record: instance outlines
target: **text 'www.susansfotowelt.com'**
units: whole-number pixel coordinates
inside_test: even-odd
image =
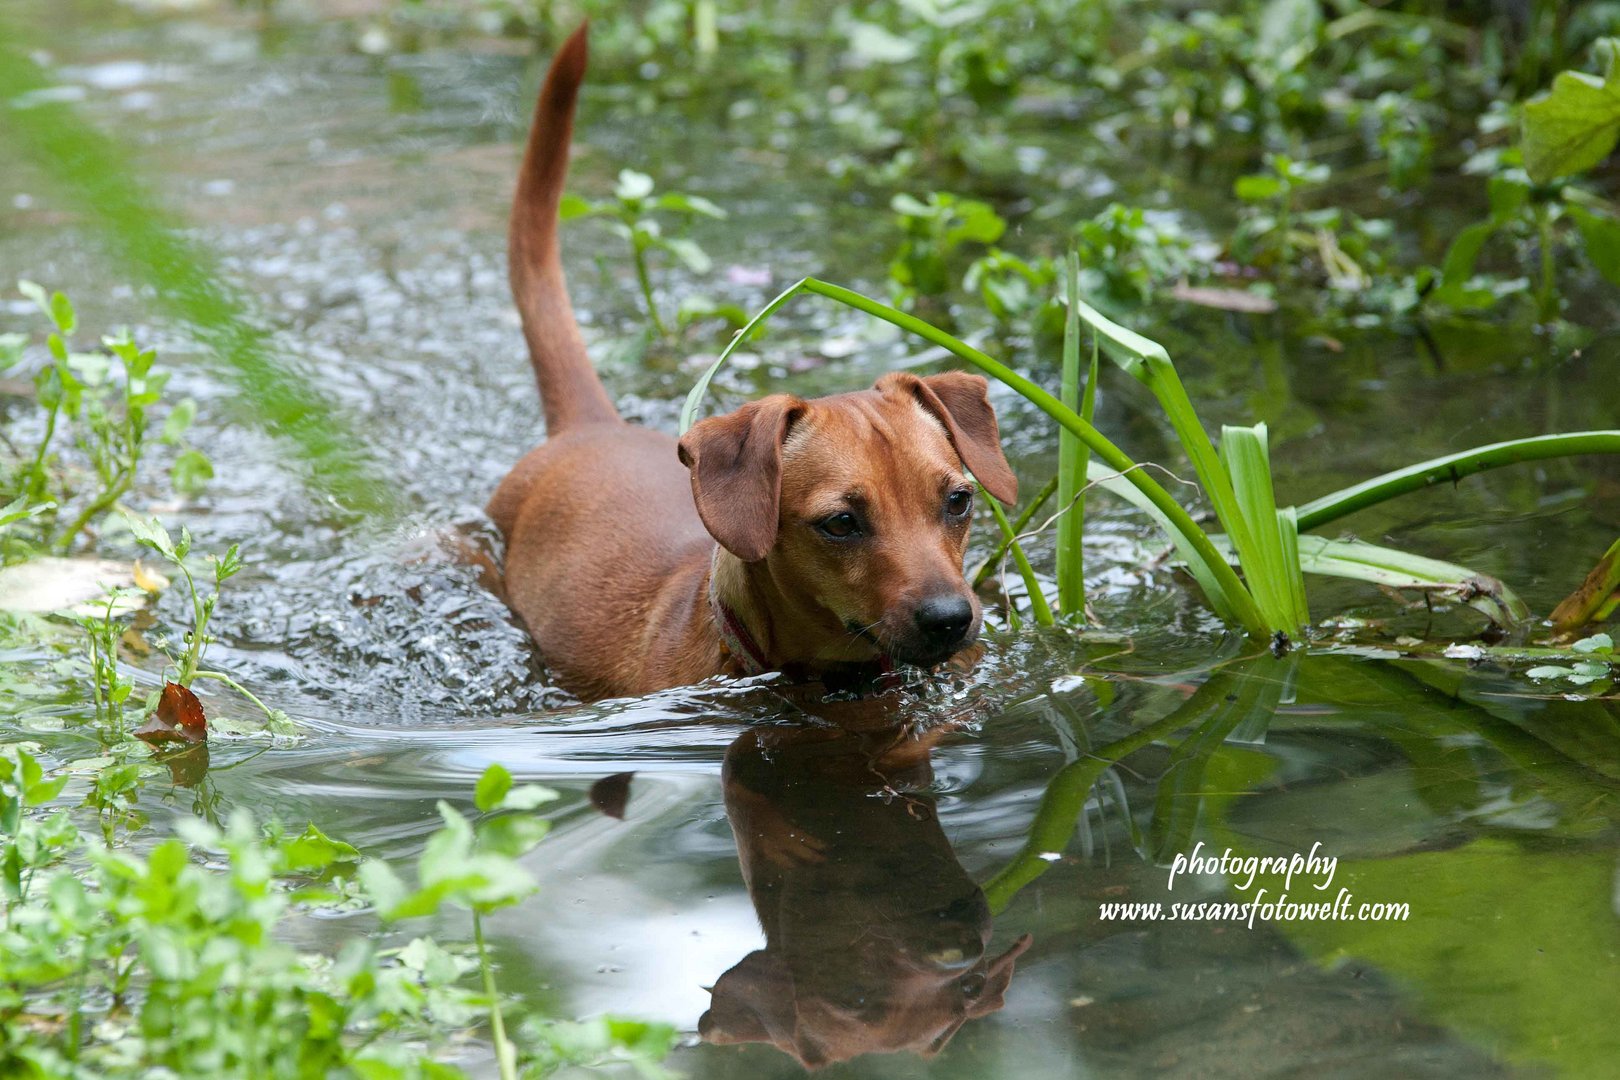
[[[1296,852],[1285,856],[1235,856],[1229,847],[1218,855],[1205,852],[1202,841],[1189,853],[1177,854],[1170,867],[1168,887],[1173,893],[1178,877],[1224,875],[1244,900],[1141,902],[1102,902],[1099,916],[1106,921],[1159,922],[1237,922],[1253,928],[1256,922],[1293,921],[1406,921],[1411,913],[1408,903],[1358,901],[1345,886],[1328,898],[1338,866],[1338,857],[1321,854],[1321,843],[1314,844],[1308,854]],[[1257,877],[1282,878],[1280,891],[1274,894],[1266,885],[1255,888]],[[1296,880],[1309,891],[1300,896],[1291,892]]]

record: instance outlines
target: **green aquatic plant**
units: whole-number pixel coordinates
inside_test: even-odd
[[[653,288],[648,259],[649,253],[659,251],[674,257],[695,274],[707,274],[712,267],[712,260],[697,242],[685,236],[666,235],[657,214],[668,214],[684,220],[695,218],[723,219],[727,216],[724,210],[703,197],[674,192],[654,196],[654,183],[651,177],[633,170],[621,170],[611,199],[591,201],[573,194],[565,195],[559,207],[559,217],[564,221],[595,216],[608,218],[611,230],[630,245],[637,280],[647,308],[648,317],[659,336],[667,338],[670,334],[669,325],[661,315]],[[695,313],[686,309],[689,317]]]
[[[1086,478],[1091,456],[1087,445],[1065,428],[1059,431],[1059,463],[1056,492],[1061,516],[1058,525],[1056,552],[1060,607],[1068,618],[1078,621],[1083,617],[1085,600],[1083,540]],[[1079,275],[1080,257],[1072,251],[1066,261],[1065,290],[1066,321],[1063,343],[1060,401],[1088,424],[1093,424],[1101,354],[1094,336],[1089,369],[1082,378],[1080,363]]]
[[[1254,635],[1275,638],[1282,644],[1300,635],[1310,619],[1303,573],[1310,572],[1448,592],[1479,604],[1505,622],[1519,622],[1528,612],[1501,583],[1454,565],[1370,544],[1301,539],[1300,532],[1429,484],[1520,461],[1585,453],[1620,453],[1620,430],[1553,435],[1481,447],[1414,465],[1321,497],[1300,507],[1276,505],[1266,426],[1226,427],[1219,451],[1198,416],[1165,349],[1075,299],[1072,306],[1119,368],[1145,386],[1158,400],[1226,534],[1218,537],[1206,533],[1168,492],[1076,410],[1023,375],[924,320],[837,285],[806,277],[773,299],[740,331],[692,387],[681,413],[682,432],[695,422],[712,379],[741,343],[750,339],[767,319],[801,292],[823,296],[888,322],[943,349],[1027,398],[1093,454],[1086,476],[1148,511],[1166,532],[1216,614]],[[1024,561],[1004,514],[997,512],[998,523],[1022,569]]]
[[[1601,77],[1578,71],[1565,71],[1556,76],[1550,88],[1524,104],[1521,124],[1524,166],[1533,183],[1542,184],[1590,170],[1609,156],[1620,139],[1620,38],[1605,38],[1595,43],[1592,51],[1604,73]]]
[[[418,866],[419,887],[410,890],[391,869],[315,828],[259,827],[241,810],[222,826],[182,817],[174,835],[142,851],[111,847],[79,830],[71,810],[50,810],[73,779],[24,747],[0,754],[0,1063],[7,1075],[69,1076],[156,1072],[175,1077],[238,1076],[462,1077],[466,1037],[485,1017],[501,1076],[547,1075],[561,1066],[624,1062],[653,1077],[676,1039],[673,1028],[608,1017],[579,1026],[525,1013],[510,1038],[503,1019],[520,1011],[501,992],[481,931],[480,915],[528,896],[537,884],[517,860],[548,832],[534,812],[552,793],[535,785],[515,785],[504,768],[492,765],[476,784],[476,820],[441,800],[442,827],[427,838]],[[308,954],[290,944],[297,921],[317,912],[355,918],[367,908],[390,929],[405,930],[451,906],[472,910],[472,948],[415,935],[400,945],[379,934],[353,934],[336,957]]]
[[[937,300],[956,287],[963,253],[969,245],[991,245],[1006,231],[1006,222],[988,203],[935,191],[922,200],[905,193],[894,196],[890,204],[901,233],[901,242],[889,265],[890,291],[898,306],[910,308],[920,299]]]
[[[1080,285],[1084,294],[1099,298],[1096,302],[1122,306],[1133,306],[1151,301],[1156,292],[1180,280],[1199,275],[1204,261],[1194,256],[1193,242],[1171,213],[1149,213],[1141,208],[1115,202],[1076,224],[1072,234],[1081,269]]]
[[[1606,74],[1601,78],[1575,70],[1558,74],[1550,89],[1527,101],[1521,111],[1518,145],[1481,156],[1479,166],[1488,169],[1488,217],[1460,231],[1447,250],[1433,300],[1458,308],[1488,308],[1504,297],[1527,291],[1533,294],[1537,318],[1544,322],[1557,318],[1561,303],[1557,255],[1563,249],[1577,249],[1608,283],[1620,286],[1620,208],[1573,182],[1608,157],[1620,135],[1620,39],[1606,38],[1596,43],[1592,51]],[[1477,274],[1477,264],[1487,244],[1499,238],[1511,239],[1520,252],[1534,252],[1536,263],[1533,287],[1524,279],[1493,280]]]
[[[166,415],[159,411],[169,374],[155,366],[156,351],[139,347],[126,333],[103,338],[99,351],[80,351],[72,346],[79,319],[69,298],[60,291],[49,294],[35,282],[21,281],[17,287],[53,324],[46,340],[49,361],[33,378],[35,397],[45,416],[36,448],[9,461],[0,477],[0,499],[7,503],[0,525],[0,552],[8,562],[37,553],[65,554],[136,486],[154,437],[149,425],[155,416],[164,419],[157,439],[179,448],[170,470],[170,486],[180,494],[195,494],[213,474],[208,457],[183,442],[195,413],[196,405],[189,398],[169,406]],[[23,335],[12,335],[0,353],[0,371],[13,366],[22,358]]]
[[[232,544],[223,555],[209,554],[200,556],[208,567],[207,577],[212,586],[199,585],[201,574],[189,529],[182,527],[177,541],[158,520],[128,517],[128,525],[137,543],[158,555],[178,572],[185,586],[190,624],[182,631],[182,648],[169,652],[171,664],[164,674],[167,680],[189,689],[197,678],[219,682],[244,697],[263,713],[272,732],[285,733],[291,729],[291,722],[284,712],[270,707],[227,673],[200,667],[206,648],[212,641],[208,628],[221,596],[224,583],[239,572],[243,566],[239,545]],[[146,703],[148,714],[158,707],[159,692],[155,690]],[[167,650],[168,644],[160,640],[158,644]]]

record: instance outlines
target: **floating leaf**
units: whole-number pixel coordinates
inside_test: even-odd
[[[1614,643],[1612,637],[1606,633],[1599,633],[1575,642],[1570,646],[1576,653],[1612,653],[1614,649]]]
[[[202,706],[191,690],[176,683],[170,682],[165,684],[156,708],[145,724],[135,731],[135,736],[151,744],[180,741],[201,742],[207,739],[207,722]]]
[[[171,468],[171,484],[177,493],[188,496],[197,494],[203,490],[215,474],[212,464],[206,455],[195,449],[187,449],[177,456]]]

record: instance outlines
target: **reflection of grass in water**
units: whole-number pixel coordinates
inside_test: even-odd
[[[27,56],[19,29],[0,19],[0,23],[0,147],[37,166],[50,180],[55,194],[86,216],[130,273],[151,286],[172,314],[188,323],[198,338],[229,364],[238,386],[264,428],[287,439],[309,468],[311,482],[348,508],[368,514],[388,513],[397,508],[392,486],[374,474],[353,432],[316,389],[277,355],[266,331],[252,324],[246,302],[222,280],[210,252],[182,235],[128,166],[127,156],[117,143],[92,128],[65,102],[38,99],[18,104],[19,97],[51,87],[50,77]]]

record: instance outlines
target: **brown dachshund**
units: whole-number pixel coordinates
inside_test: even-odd
[[[920,737],[901,728],[855,733],[821,727],[775,727],[744,732],[727,751],[724,774],[725,804],[737,843],[742,872],[767,940],[765,948],[747,955],[717,979],[698,1027],[703,1040],[716,1043],[769,1042],[811,1069],[875,1051],[937,1054],[966,1022],[1001,1010],[1018,959],[1031,944],[1024,934],[999,956],[988,950],[993,921],[983,893],[959,864],[942,829],[931,793],[930,747],[949,727],[936,728]]]
[[[984,378],[963,373],[886,375],[869,390],[810,400],[777,394],[698,423],[681,440],[622,421],[591,366],[567,294],[557,240],[557,212],[566,176],[575,103],[586,66],[586,32],[581,26],[555,57],[539,98],[514,198],[509,237],[510,278],[543,403],[549,440],[522,459],[495,492],[487,511],[507,541],[504,590],[561,685],[587,699],[645,693],[718,675],[775,671],[825,674],[845,667],[938,664],[975,640],[982,618],[978,601],[963,578],[963,560],[976,480],[994,497],[1013,502],[1018,487],[1002,451]]]

